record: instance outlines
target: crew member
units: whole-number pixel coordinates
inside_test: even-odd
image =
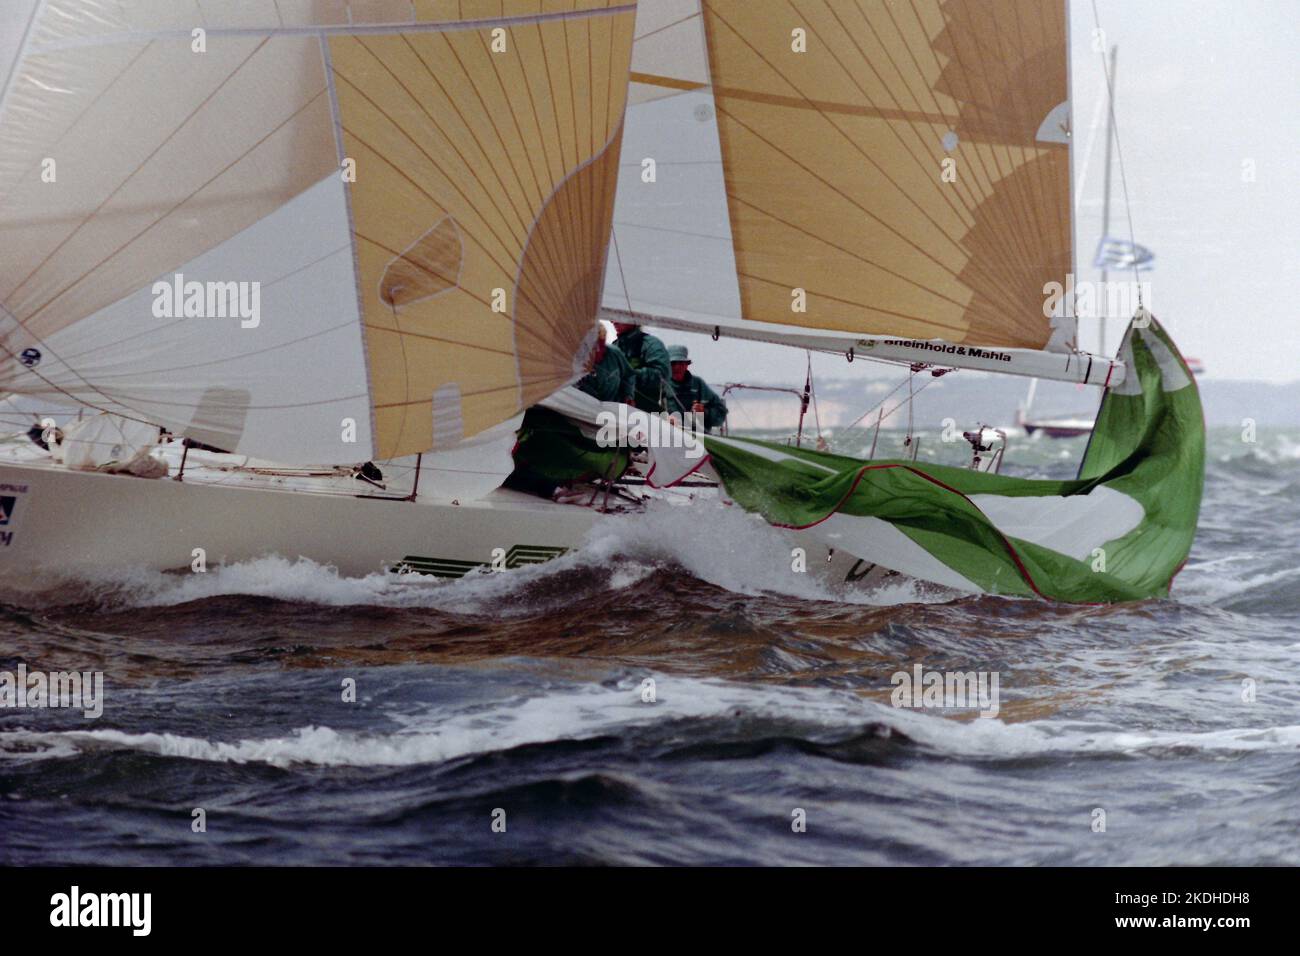
[[[673,410],[680,414],[693,413],[697,424],[702,424],[706,432],[711,432],[725,423],[728,413],[725,403],[702,378],[689,372],[691,361],[686,346],[675,345],[668,348],[673,392]]]
[[[618,346],[606,344],[602,328],[598,326],[588,374],[577,383],[577,388],[603,402],[633,403],[635,384],[634,372],[626,357]]]
[[[568,490],[574,483],[600,479],[612,480],[621,476],[630,462],[629,450],[618,447],[603,447],[586,435],[564,415],[537,404],[528,409],[522,422],[514,452],[515,469],[504,483],[504,487],[558,500],[568,500]],[[635,387],[634,374],[627,359],[617,347],[605,344],[603,330],[598,324],[594,348],[588,357],[588,374],[577,383],[578,388],[602,402],[632,403]]]
[[[635,406],[643,411],[656,413],[670,409],[671,402],[669,398],[671,375],[670,365],[666,348],[660,339],[647,333],[637,324],[615,321],[614,326],[617,333],[617,344],[633,369],[635,384]]]

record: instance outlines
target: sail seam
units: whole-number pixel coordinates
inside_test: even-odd
[[[14,82],[19,72],[19,68],[28,55],[35,24],[43,11],[46,0],[38,0],[35,4],[9,72],[6,78],[4,86],[0,91],[0,118],[4,115],[5,107]]]
[[[697,8],[696,12],[687,15],[669,23],[649,31],[643,34],[638,35],[633,38],[634,43],[639,42],[657,34],[675,27],[701,16],[701,12]]]
[[[160,143],[92,210],[13,288],[15,292],[23,288],[93,221],[159,153],[163,151],[182,130],[225,89],[232,79],[265,48],[267,40],[262,42],[242,60]],[[316,95],[259,141],[184,199],[127,240],[84,272],[73,282],[62,287],[39,306],[30,310],[23,322],[24,327],[61,298],[66,295],[170,215],[217,179],[311,105],[320,94]]]
[[[348,246],[341,246],[268,281],[262,281],[261,289],[265,290],[294,277],[307,270],[315,267],[347,250]],[[152,337],[183,324],[189,320],[181,317],[168,322],[147,328],[133,335],[121,337],[114,341],[117,346],[141,338]],[[58,357],[64,361],[73,361],[95,353],[97,347],[91,347],[75,353],[65,353]],[[246,354],[262,354],[260,350]],[[341,328],[346,326],[335,326]]]
[[[37,377],[54,391],[68,397],[73,403],[108,413],[107,408],[80,397],[66,387],[57,383],[34,367],[23,364],[22,370]],[[7,344],[8,331],[0,339],[0,345],[10,360],[18,360],[18,356]],[[101,390],[95,388],[83,379],[82,380],[90,389],[107,399],[110,404],[120,404],[112,396]],[[0,302],[0,308],[19,328],[23,328],[22,324],[15,314]],[[76,371],[69,366],[41,340],[37,339],[51,355],[76,375]],[[5,387],[16,394],[31,394],[25,389],[10,381]],[[142,419],[133,419],[148,424],[156,424]],[[121,415],[125,418],[131,418],[131,415]],[[116,411],[112,414],[121,414]]]
[[[512,298],[511,338],[515,356],[516,375],[518,384],[519,404],[523,405],[525,385],[519,346],[519,302],[527,251],[531,245],[533,236],[546,211],[564,189],[567,183],[590,166],[603,159],[613,145],[621,142],[627,110],[627,87],[625,83],[620,121],[613,129],[599,149],[567,173],[554,187],[539,208],[529,229],[522,248],[524,253],[516,267]],[[564,154],[564,141],[559,129],[559,112],[557,108],[554,114],[561,163],[568,164]],[[609,241],[604,242],[605,253],[599,289],[603,289],[604,276],[608,266]],[[575,153],[579,148],[577,141],[577,103],[575,98],[573,104]],[[549,68],[546,72],[551,86],[552,102],[557,102]],[[593,322],[598,315],[600,308],[600,291],[596,295],[596,307]],[[571,225],[569,231],[576,245],[579,239]],[[613,229],[612,220],[613,211],[611,203],[610,214],[610,233],[612,238]],[[589,30],[588,47],[594,42]],[[629,77],[632,57],[629,52]],[[594,109],[594,104],[588,103],[589,109]],[[543,44],[543,58],[547,56]],[[609,125],[608,113],[605,122]],[[592,209],[593,216],[598,211]],[[566,58],[567,54],[567,39],[566,35]],[[570,224],[575,217],[570,217]]]
[[[362,349],[362,362],[366,379],[366,395],[370,424],[370,450],[373,455],[377,453],[378,434],[368,340],[363,304],[361,282],[361,271],[357,241],[357,231],[352,202],[351,184],[343,179],[342,187],[349,234],[349,242],[352,261],[354,286],[356,294],[356,323]],[[319,39],[336,148],[337,168],[334,175],[342,176],[341,170],[347,157],[343,136],[343,129],[332,61],[328,40],[324,34]]]
[[[706,5],[707,0],[700,0],[701,31],[718,138],[719,155],[724,169],[723,187],[727,209],[727,225],[736,281],[736,291],[741,315],[749,313],[748,291],[739,276],[742,255],[739,244],[737,200],[727,180],[725,169],[732,152],[728,134],[724,129],[723,112],[714,83],[716,61],[713,34]]]
[[[719,108],[719,113],[776,152],[817,182],[838,195],[924,257],[959,281],[959,273],[936,255],[925,250],[914,239],[874,213],[780,145],[762,134],[750,124],[743,121],[734,112]],[[728,195],[733,214],[733,244],[736,244],[734,213],[736,204],[744,205],[759,215],[772,219],[826,244],[837,251],[852,258],[856,258],[924,291],[932,292],[917,281],[857,255],[847,248],[825,238],[813,236],[805,230],[799,229],[767,209],[743,200],[728,189]],[[802,98],[790,97],[790,101],[799,103],[801,108],[810,109],[822,116],[830,126],[888,179],[888,174],[871,160],[870,156],[838,125],[830,121],[823,107],[832,105],[811,100],[801,94]],[[713,16],[726,27],[756,56],[784,82],[797,90],[797,85],[792,81],[728,21],[713,9]],[[957,327],[924,319],[918,316],[913,318],[918,322],[934,324],[954,331],[965,332]],[[741,249],[737,248],[737,274],[742,278],[758,278],[743,271],[739,265]],[[936,293],[939,297],[959,307],[964,305],[946,294]],[[730,96],[729,90],[714,85],[715,95]],[[960,254],[961,244],[950,237],[948,240]],[[753,98],[761,102],[769,95],[755,92]],[[833,296],[823,296],[833,301],[847,301]],[[774,98],[774,103],[788,98]],[[724,164],[727,157],[727,151],[724,147]],[[770,285],[783,286],[771,280]],[[719,122],[720,138],[723,124]],[[867,106],[868,115],[873,108]],[[742,308],[747,308],[742,301]]]
[[[101,102],[106,95],[115,88],[119,80],[123,78],[150,49],[147,45],[142,48],[80,112],[59,136],[50,151],[58,148],[72,131],[79,125],[84,117]],[[33,161],[26,167],[21,175],[15,178],[9,190],[0,196],[0,203],[3,203],[39,164],[42,157],[33,157]],[[4,111],[0,106],[0,117]]]
[[[472,31],[495,26],[524,26],[557,21],[578,20],[636,12],[636,3],[614,7],[533,14],[529,16],[485,18],[453,22],[427,23],[410,22],[385,24],[288,27],[258,27],[205,28],[207,37],[276,37],[283,36],[314,37],[378,35]],[[74,49],[156,40],[181,39],[189,42],[193,34],[188,28],[150,31],[127,31],[99,36],[70,38],[31,49],[28,54],[40,55]]]
[[[974,150],[971,168],[978,166],[976,181],[977,190],[963,178],[951,185],[959,188],[942,193],[949,208],[954,208],[953,198],[948,192],[956,196],[963,211],[962,221],[972,223],[978,220],[980,207],[989,197],[1000,177],[990,171],[982,150]],[[894,131],[894,137],[922,169],[933,168],[945,155],[935,151],[934,144],[941,141],[945,130],[954,130],[960,115],[950,117],[944,114],[935,89],[926,89],[938,122],[930,123],[930,147],[921,146],[928,153],[930,166],[918,158],[899,132]],[[1027,249],[1012,247],[1019,244],[1013,241],[999,245],[1000,259],[981,268],[993,279],[992,284],[1007,289],[1014,288],[1013,270],[1008,264],[1023,256]],[[881,47],[893,70],[895,82],[901,80],[903,69],[890,51],[888,43],[864,11],[858,10],[875,41]],[[904,48],[913,67],[919,72],[923,69],[916,50],[909,44],[903,43]],[[904,31],[891,8],[885,9],[895,33],[901,38]],[[883,88],[890,89],[881,72],[873,67],[873,71]],[[920,18],[914,5],[911,9],[914,27],[921,28]],[[937,57],[931,48],[930,56],[935,68],[943,73]],[[922,100],[915,91],[910,91],[913,100],[920,109]],[[870,59],[863,50],[862,57],[870,66]],[[969,88],[969,80],[963,69],[963,80]],[[918,130],[913,130],[918,142],[922,142]],[[894,101],[901,104],[898,95],[893,94]],[[982,173],[983,183],[977,180]]]

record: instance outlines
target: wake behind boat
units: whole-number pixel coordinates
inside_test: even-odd
[[[845,28],[831,3],[801,2],[787,31],[756,5],[650,0],[620,7],[589,0],[555,13],[508,1],[488,20],[442,11],[356,9],[344,24],[317,10],[288,25],[268,12],[211,13],[201,30],[157,4],[21,0],[30,9],[0,106],[2,386],[14,394],[87,411],[76,430],[6,447],[0,473],[4,510],[0,573],[6,580],[122,565],[191,570],[269,553],[310,558],[349,573],[509,569],[578,548],[592,526],[630,508],[735,504],[783,530],[793,569],[864,584],[897,573],[956,590],[1078,601],[1134,600],[1166,594],[1195,534],[1205,453],[1199,398],[1176,346],[1146,309],[1139,308],[1116,359],[1081,352],[1070,296],[1043,296],[1073,270],[1068,69],[1065,3],[918,1],[904,27],[883,7]],[[562,504],[503,488],[521,414],[544,405],[592,440],[617,409],[574,390],[595,348],[599,317],[893,363],[912,372],[972,369],[1100,386],[1106,393],[1077,481],[1049,482],[908,461],[866,460],[666,427],[658,441],[622,429],[616,442],[645,459],[631,474],[601,476],[585,504]],[[854,46],[829,52],[808,38],[847,30]]]

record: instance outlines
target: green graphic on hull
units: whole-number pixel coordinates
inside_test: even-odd
[[[409,555],[388,569],[395,573],[417,573],[446,578],[459,578],[478,568],[501,570],[513,569],[526,565],[544,563],[567,552],[568,548],[541,546],[515,545],[501,555],[496,555],[492,560],[480,562]]]

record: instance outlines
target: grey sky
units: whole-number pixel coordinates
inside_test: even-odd
[[[1293,312],[1292,289],[1300,274],[1300,0],[1096,0],[1107,43],[1119,44],[1116,109],[1136,240],[1156,252],[1156,269],[1143,277],[1152,283],[1153,309],[1187,355],[1203,360],[1208,378],[1300,381],[1300,316]],[[803,381],[804,355],[796,350],[664,331],[665,340],[689,345],[699,373],[711,381]],[[1093,12],[1091,0],[1071,0],[1076,176],[1082,173],[1090,123],[1105,92],[1101,57],[1092,50]],[[1101,232],[1103,130],[1097,131],[1076,216],[1076,238],[1081,278],[1098,278],[1090,263]],[[1114,174],[1111,234],[1127,238],[1128,230],[1117,164]],[[840,359],[816,355],[813,366],[820,378],[861,374]],[[1096,334],[1084,321],[1082,346],[1095,349]],[[1107,338],[1112,352],[1123,326],[1116,321]],[[1247,160],[1254,160],[1254,182],[1242,181]]]

